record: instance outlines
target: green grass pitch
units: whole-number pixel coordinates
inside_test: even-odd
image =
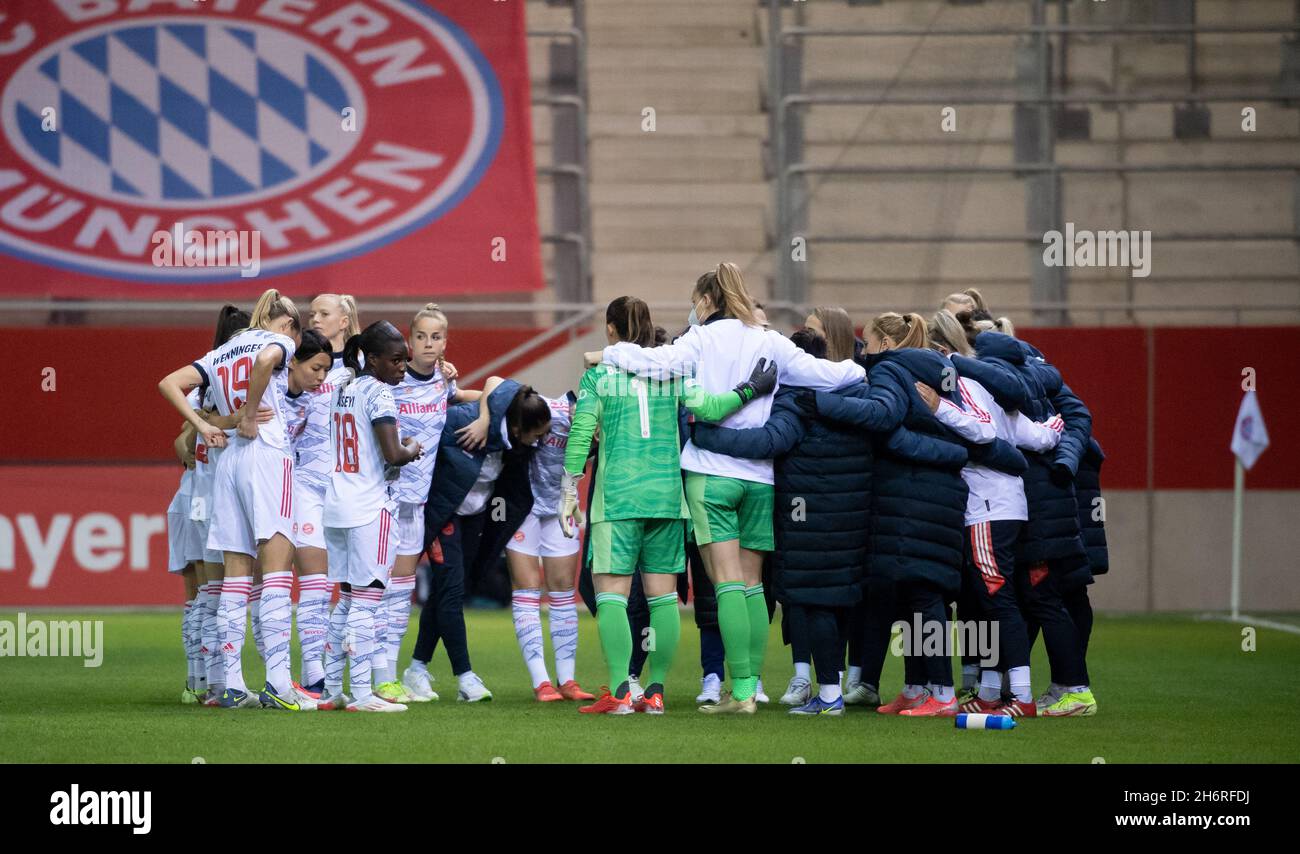
[[[753,716],[709,717],[696,712],[693,700],[699,686],[698,637],[689,612],[683,612],[682,645],[667,690],[667,715],[593,718],[577,714],[575,703],[534,703],[507,611],[469,613],[469,635],[475,668],[495,694],[494,702],[472,705],[456,702],[453,678],[441,648],[432,665],[443,699],[397,715],[287,714],[258,710],[235,711],[179,705],[185,665],[179,642],[179,615],[159,612],[28,613],[28,619],[103,619],[105,660],[97,670],[70,658],[4,658],[0,664],[0,761],[41,763],[338,762],[858,762],[1043,762],[1066,763],[1297,762],[1300,758],[1296,711],[1300,703],[1300,635],[1260,627],[1254,652],[1243,651],[1241,626],[1180,616],[1098,617],[1089,661],[1100,711],[1092,718],[1025,721],[1010,732],[957,731],[949,719],[908,720],[851,708],[843,718],[793,718],[776,701],[793,669],[774,625],[764,676],[774,702]],[[583,612],[577,678],[592,691],[606,680],[594,621]],[[247,682],[261,684],[262,667],[250,642],[245,649]],[[892,696],[902,681],[900,661],[890,658],[885,673],[885,693]],[[1046,687],[1047,669],[1040,642],[1034,653],[1035,689]],[[416,613],[408,632],[403,667],[414,642]]]

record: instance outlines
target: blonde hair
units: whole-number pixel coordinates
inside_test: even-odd
[[[413,332],[416,326],[421,320],[428,319],[433,319],[441,322],[445,329],[449,324],[448,319],[437,303],[430,302],[415,314],[411,322],[411,331]]]
[[[268,329],[271,322],[287,315],[292,318],[292,328],[296,331],[301,330],[301,325],[299,312],[293,301],[287,297],[283,297],[277,289],[268,289],[260,296],[251,313],[248,329]]]
[[[841,361],[854,358],[855,341],[854,326],[848,313],[840,306],[819,306],[812,312],[823,328],[827,347],[826,359],[833,361]]]
[[[927,331],[931,341],[931,346],[941,345],[950,351],[965,356],[972,355],[973,350],[967,336],[967,332],[963,325],[952,312],[946,309],[942,309],[934,315],[929,324]]]
[[[725,316],[734,318],[749,326],[763,326],[754,315],[754,303],[745,286],[739,267],[731,262],[721,262],[716,269],[700,276],[692,293],[698,297],[707,296],[718,310]]]
[[[345,340],[360,333],[361,329],[359,322],[359,312],[355,298],[349,294],[322,293],[317,295],[315,299],[330,298],[338,302],[340,309],[348,319],[348,325]]]
[[[899,348],[929,348],[929,342],[925,320],[921,315],[914,313],[903,315],[893,312],[887,312],[876,317],[870,324],[871,331],[880,339],[887,337]]]
[[[981,292],[974,288],[969,288],[959,293],[953,293],[944,299],[943,304],[952,303],[961,306],[963,310],[976,311],[988,311],[986,304]]]
[[[1015,329],[1011,320],[1005,316],[994,319],[987,316],[987,312],[984,312],[985,316],[978,319],[974,318],[973,313],[969,311],[963,311],[956,314],[955,318],[962,328],[968,341],[973,347],[976,337],[983,331],[993,331],[1015,337]]]

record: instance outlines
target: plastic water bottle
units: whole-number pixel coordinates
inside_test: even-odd
[[[977,713],[959,713],[955,719],[955,726],[960,729],[983,730],[1010,730],[1016,726],[1015,720],[1011,717],[1003,715],[996,715]]]

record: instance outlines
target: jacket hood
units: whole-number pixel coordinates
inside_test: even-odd
[[[975,341],[976,354],[981,358],[998,358],[1016,365],[1024,364],[1031,356],[1029,351],[1041,358],[1037,350],[1013,337],[1005,334],[991,331],[980,332]]]
[[[919,380],[956,401],[955,376],[955,369],[950,360],[934,350],[917,348],[903,348],[880,353],[881,361],[892,362],[901,366]],[[941,390],[948,386],[950,391],[946,393]]]

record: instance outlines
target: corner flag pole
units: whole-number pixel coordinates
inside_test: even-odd
[[[1239,618],[1240,608],[1240,585],[1244,480],[1244,466],[1239,458],[1235,458],[1233,527],[1231,577],[1231,617],[1234,621]]]

